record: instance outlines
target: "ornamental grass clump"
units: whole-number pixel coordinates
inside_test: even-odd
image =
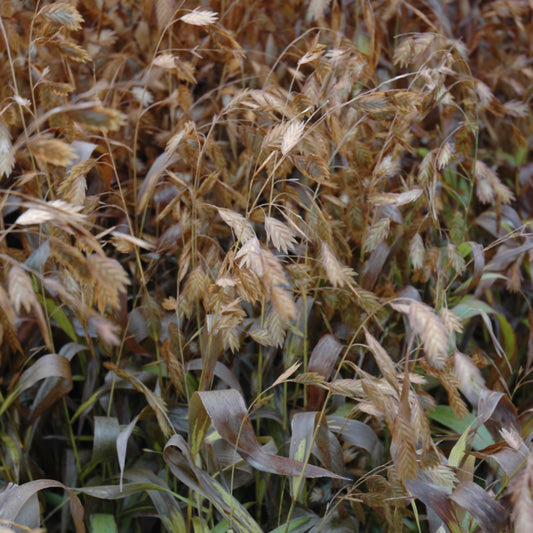
[[[531,262],[533,201],[531,152],[532,6],[525,1],[463,2],[332,1],[286,2],[89,1],[4,2],[0,3],[0,76],[0,200],[3,213],[0,243],[0,528],[16,531],[222,531],[257,532],[377,531],[528,532],[533,518],[531,386],[533,330]]]

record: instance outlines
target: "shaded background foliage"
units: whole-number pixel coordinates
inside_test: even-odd
[[[531,155],[532,7],[526,0],[479,2],[387,1],[233,2],[122,1],[20,2],[7,0],[1,4],[0,170],[3,219],[1,246],[1,471],[0,518],[5,526],[84,531],[295,531],[470,530],[526,532],[533,518],[530,371],[533,358],[531,263],[532,172]]]

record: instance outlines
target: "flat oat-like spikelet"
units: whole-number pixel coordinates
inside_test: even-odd
[[[388,156],[383,157],[379,163],[374,170],[374,177],[377,179],[388,179],[393,177],[399,173],[400,169],[400,162],[391,155],[386,155]]]
[[[191,25],[201,26],[205,26],[210,25],[216,22],[218,18],[218,13],[208,10],[204,10],[196,8],[188,14],[182,16],[179,20]]]
[[[414,269],[420,269],[424,266],[425,250],[423,239],[418,232],[411,240],[409,247],[409,257],[411,260],[412,265]]]
[[[381,242],[387,238],[389,232],[390,226],[390,219],[386,217],[381,219],[380,219],[371,225],[366,234],[363,247],[365,252],[368,253],[372,252]]]
[[[40,162],[64,167],[68,165],[76,156],[74,149],[69,145],[63,141],[46,136],[42,136],[31,140],[28,144],[28,148],[36,159]]]
[[[334,287],[343,287],[352,281],[354,274],[353,270],[348,267],[344,267],[338,260],[328,244],[322,241],[321,252],[322,263],[326,271],[327,277]]]
[[[421,302],[411,299],[406,303],[392,303],[390,304],[394,309],[403,313],[407,314],[412,331],[421,338],[426,355],[430,366],[438,370],[442,370],[445,366],[448,355],[451,342],[450,333],[440,317],[436,315],[432,308]]]
[[[372,336],[369,332],[365,330],[365,336],[366,342],[376,361],[380,370],[384,377],[395,389],[399,391],[399,383],[396,374],[397,374],[395,366],[391,358],[375,337]]]
[[[304,123],[299,121],[291,121],[284,134],[281,143],[281,147],[280,149],[283,155],[287,155],[298,143],[302,139],[304,131]]]
[[[326,9],[330,5],[331,0],[311,0],[307,11],[306,20],[309,21],[314,21],[318,20],[323,16]]]
[[[291,122],[280,122],[269,128],[266,132],[263,138],[262,144],[262,148],[270,148],[279,150],[281,146],[281,142],[290,123]]]
[[[176,68],[176,56],[170,53],[162,53],[157,56],[153,61],[153,65],[164,69],[171,70]]]
[[[287,254],[289,250],[294,250],[296,243],[294,234],[288,226],[282,222],[272,217],[265,216],[265,228],[267,236],[277,250],[286,254]]]
[[[17,265],[13,265],[9,271],[8,278],[8,282],[9,296],[13,306],[17,314],[23,309],[27,312],[29,312],[36,301],[34,292],[31,281],[24,269]]]
[[[74,6],[65,2],[56,2],[42,8],[38,14],[51,23],[58,26],[63,26],[66,30],[75,31],[81,29],[81,24],[84,20],[83,18]]]
[[[421,339],[430,365],[437,369],[443,369],[448,355],[450,343],[450,336],[446,327],[440,317],[438,317],[430,307],[422,303],[412,300],[409,309],[409,322],[415,333],[419,335]]]
[[[95,104],[93,107],[74,109],[68,113],[73,120],[88,127],[91,130],[107,132],[110,131],[116,131],[126,123],[126,115],[117,110],[109,108],[105,108]]]
[[[263,283],[268,287],[279,285],[287,285],[287,278],[280,260],[269,250],[261,248],[260,255],[264,272]]]
[[[118,310],[120,306],[118,293],[125,293],[127,285],[131,283],[125,271],[118,261],[114,259],[96,254],[92,254],[87,257],[87,263],[93,279],[96,283],[95,288],[95,294],[98,308],[102,313],[107,305]]]
[[[496,200],[501,203],[508,204],[514,199],[514,195],[508,187],[502,183],[495,172],[486,165],[483,161],[477,160],[475,162],[474,175],[476,183],[476,194],[479,200],[483,203],[487,203],[494,204]]]
[[[522,469],[511,482],[509,489],[514,506],[512,513],[512,517],[515,533],[529,533],[533,520],[533,452],[529,451],[526,463]]]
[[[290,293],[286,290],[279,286],[273,286],[271,290],[270,296],[275,309],[281,320],[286,323],[295,318],[297,313],[294,301]]]
[[[263,294],[263,288],[261,287],[261,283],[258,276],[251,270],[247,268],[241,268],[236,265],[234,275],[237,282],[236,285],[237,290],[242,299],[253,304],[262,300]]]
[[[418,469],[417,456],[414,441],[413,431],[409,419],[400,414],[396,415],[392,428],[392,438],[391,453],[400,478],[404,481],[415,478]]]
[[[16,264],[11,267],[8,276],[8,281],[9,297],[16,312],[19,314],[22,308],[27,312],[33,310],[34,315],[45,343],[49,350],[53,350],[51,339],[49,334],[48,325],[41,307],[35,295],[31,280],[23,268]]]
[[[221,208],[217,208],[219,214],[223,220],[233,231],[236,237],[240,242],[245,243],[255,237],[255,233],[250,223],[240,214],[228,209]]]
[[[89,159],[73,166],[67,173],[58,188],[58,195],[66,202],[81,206],[85,203],[85,195],[87,187],[86,174],[95,166],[95,160]]]
[[[52,43],[58,47],[63,55],[65,57],[77,63],[85,63],[93,60],[86,50],[77,44],[73,42],[69,41],[52,41]]]
[[[377,206],[386,206],[390,205],[401,206],[415,201],[419,198],[423,191],[419,188],[414,188],[414,189],[400,193],[382,193],[372,194],[369,200],[372,205]]]
[[[21,225],[28,225],[39,224],[47,222],[54,222],[59,226],[63,226],[67,225],[74,226],[82,224],[86,219],[85,215],[80,213],[82,206],[70,204],[62,200],[55,200],[48,202],[44,202],[41,204],[27,203],[28,210],[21,214],[17,219],[15,223]]]
[[[286,326],[274,307],[267,316],[266,323],[266,328],[270,335],[270,341],[269,345],[274,346],[281,347],[284,341],[286,333]]]
[[[11,137],[9,131],[3,121],[0,121],[0,178],[4,176],[10,176],[15,163],[14,154],[12,150],[12,146]]]
[[[254,272],[259,278],[263,278],[264,272],[263,261],[261,255],[261,246],[256,236],[254,236],[245,242],[241,247],[239,251],[235,256],[235,259],[239,261],[239,266],[248,268]]]

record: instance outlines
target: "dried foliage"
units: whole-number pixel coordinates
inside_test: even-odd
[[[531,375],[533,364],[533,225],[532,2],[518,0],[482,2],[369,0],[255,1],[222,2],[93,0],[28,2],[0,1],[0,187],[3,216],[0,244],[0,530],[13,531],[242,531],[487,531],[527,532],[533,519],[533,429]]]

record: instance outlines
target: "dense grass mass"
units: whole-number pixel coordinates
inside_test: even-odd
[[[0,4],[0,198],[3,214],[0,235],[0,531],[99,532],[447,532],[530,532],[533,521],[533,285],[533,148],[533,18],[531,1],[276,0],[184,1],[73,0],[66,2],[3,0]]]

